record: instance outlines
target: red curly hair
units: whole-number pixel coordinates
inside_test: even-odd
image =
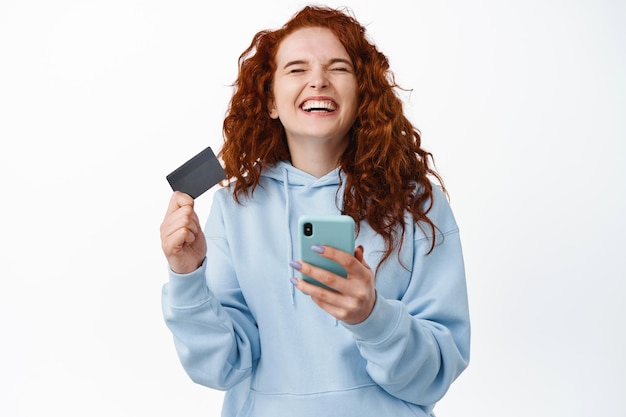
[[[445,193],[445,188],[441,178],[431,166],[432,154],[422,149],[420,133],[404,115],[402,102],[397,93],[397,85],[387,59],[367,38],[365,28],[346,10],[307,5],[280,29],[273,31],[266,30],[256,33],[249,47],[240,55],[238,77],[233,85],[235,89],[223,124],[224,144],[219,154],[225,165],[225,169],[237,201],[253,192],[259,182],[263,168],[291,158],[281,121],[269,118],[268,100],[271,96],[271,86],[276,67],[275,57],[281,41],[293,32],[305,27],[320,27],[330,29],[344,46],[353,63],[358,86],[359,106],[356,119],[349,133],[349,145],[340,158],[340,168],[345,174],[345,182],[342,212],[352,217],[357,225],[364,220],[385,239],[386,248],[381,265],[404,239],[405,214],[409,212],[415,223],[431,232],[432,236],[431,252],[434,247],[436,226],[427,215],[432,205],[433,188],[429,176],[436,178]]]

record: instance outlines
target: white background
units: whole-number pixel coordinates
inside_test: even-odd
[[[167,274],[157,232],[171,194],[164,175],[208,145],[220,147],[222,121],[236,73],[237,58],[258,30],[278,27],[306,3],[289,1],[177,1],[131,0],[85,1],[1,0],[0,5],[0,170],[2,201],[0,205],[0,415],[5,416],[207,416],[218,415],[222,394],[193,384],[182,371],[160,312],[160,291]],[[438,416],[624,416],[625,343],[624,338],[626,258],[625,220],[626,106],[626,3],[620,0],[436,1],[355,1],[349,4],[381,50],[387,55],[401,85],[409,90],[406,111],[422,132],[424,146],[432,151],[451,195],[451,203],[462,229],[473,324],[472,362],[437,408]],[[205,218],[211,203],[210,193],[197,200],[199,214]]]

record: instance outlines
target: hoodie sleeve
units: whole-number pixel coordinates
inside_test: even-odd
[[[162,297],[162,306],[165,322],[172,333],[179,358],[186,372],[194,382],[216,389],[227,390],[249,376],[260,355],[260,346],[258,328],[237,283],[226,240],[218,237],[222,223],[219,206],[214,204],[205,229],[211,230],[211,237],[207,237],[207,257],[199,269],[189,274],[179,275],[169,270],[169,281],[163,286]],[[207,275],[215,275],[215,279],[220,281],[220,293],[219,300],[207,284]]]
[[[362,356],[366,359],[368,374],[387,392],[405,401],[420,405],[432,405],[442,398],[452,383],[469,364],[470,328],[465,273],[459,233],[448,205],[440,200],[432,218],[442,215],[448,219],[437,225],[447,224],[447,230],[440,227],[437,246],[431,253],[427,254],[431,244],[431,239],[419,238],[414,242],[412,273],[408,288],[400,300],[385,299],[379,295],[372,313],[364,322],[356,325],[343,325],[353,333]]]

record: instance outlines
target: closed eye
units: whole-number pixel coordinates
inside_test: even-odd
[[[352,64],[349,60],[341,58],[335,58],[333,59],[332,59],[329,65],[329,69],[332,71],[339,72],[352,72],[353,70]]]
[[[305,71],[305,66],[306,62],[302,60],[294,60],[296,61],[291,61],[286,63],[283,68],[286,72],[290,74],[295,73],[300,73]]]

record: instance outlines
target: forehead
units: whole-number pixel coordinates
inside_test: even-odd
[[[293,60],[295,58],[308,60],[313,59],[323,59],[342,58],[349,59],[348,54],[343,45],[330,29],[318,27],[309,27],[300,29],[290,34],[283,39],[279,45],[276,56],[277,63]]]

